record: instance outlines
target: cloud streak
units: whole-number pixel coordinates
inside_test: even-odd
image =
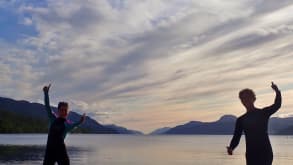
[[[102,0],[98,1],[53,1],[49,0],[44,4],[39,4],[33,1],[25,3],[15,2],[0,4],[11,6],[11,10],[15,10],[21,19],[19,23],[35,30],[38,34],[28,34],[21,38],[16,38],[14,44],[7,42],[4,35],[0,41],[1,52],[0,56],[1,60],[0,65],[2,76],[1,95],[20,99],[37,100],[41,98],[41,86],[52,81],[53,85],[51,96],[54,104],[61,100],[70,100],[72,108],[88,112],[104,123],[113,123],[148,132],[158,127],[171,126],[191,120],[215,120],[224,114],[242,114],[241,107],[237,97],[239,89],[249,87],[255,89],[259,99],[258,106],[264,106],[271,103],[274,97],[269,85],[272,79],[283,88],[284,96],[290,96],[292,91],[292,48],[293,28],[292,15],[293,3],[289,1],[283,1],[277,4],[273,1],[262,1],[242,0],[237,2],[212,0],[203,2],[188,0],[157,1],[159,0],[141,1]],[[282,114],[292,114],[292,105],[285,101]]]

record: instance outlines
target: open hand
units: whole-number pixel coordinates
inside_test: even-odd
[[[227,152],[229,155],[233,155],[233,151],[229,146],[225,147],[227,148]]]
[[[274,91],[278,91],[279,90],[276,84],[275,85],[273,81],[271,85],[271,86]]]
[[[47,93],[48,93],[51,86],[51,84],[47,85],[49,86],[44,86],[43,89],[44,92]]]
[[[85,120],[86,116],[85,112],[81,117],[80,119],[80,123],[83,123]]]

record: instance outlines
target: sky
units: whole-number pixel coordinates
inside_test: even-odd
[[[60,100],[69,102],[71,110],[81,113],[85,113],[103,124],[115,124],[146,132],[162,127],[170,127],[185,123],[192,120],[205,121],[216,121],[224,114],[240,115],[246,112],[238,98],[238,92],[244,88],[250,88],[254,90],[257,96],[256,105],[261,108],[272,104],[275,96],[270,86],[273,80],[282,91],[283,103],[281,110],[275,116],[283,117],[292,116],[293,112],[293,4],[292,0],[207,0],[203,1],[191,0],[32,0],[0,0],[0,96],[33,102],[43,103],[42,87],[47,84],[52,83],[50,92],[51,104],[56,105]]]

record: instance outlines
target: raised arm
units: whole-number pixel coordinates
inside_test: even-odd
[[[237,147],[240,141],[243,130],[241,123],[241,120],[238,118],[235,125],[234,134],[229,146],[227,147],[227,151],[229,155],[232,155],[233,154],[233,150]]]
[[[273,114],[279,110],[281,106],[282,100],[281,93],[277,86],[278,85],[275,85],[272,81],[272,85],[271,86],[273,90],[274,90],[276,94],[274,102],[272,105],[265,108],[264,107],[264,112],[269,116]]]
[[[51,84],[48,86],[44,86],[43,90],[44,94],[44,99],[45,107],[48,117],[50,121],[51,124],[56,118],[56,116],[54,115],[50,106],[49,97],[49,91]]]

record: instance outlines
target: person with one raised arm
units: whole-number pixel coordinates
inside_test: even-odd
[[[270,106],[260,109],[255,107],[254,103],[256,99],[254,92],[250,89],[244,89],[239,92],[239,97],[247,112],[238,118],[235,126],[234,135],[227,149],[228,154],[231,155],[233,154],[233,150],[236,148],[239,143],[242,133],[244,131],[246,142],[246,165],[271,165],[273,161],[273,152],[269,138],[268,133],[268,124],[270,116],[279,110],[281,106],[282,100],[281,93],[277,86],[272,81],[271,87],[275,92],[276,95],[274,103]]]
[[[79,125],[84,122],[85,118],[85,114],[83,114],[81,118],[78,122],[74,123],[70,123],[67,119],[68,113],[68,103],[66,102],[59,102],[58,106],[57,115],[55,115],[50,106],[49,99],[49,90],[51,86],[51,84],[43,87],[44,97],[45,107],[49,120],[50,123],[46,149],[45,157],[43,163],[45,165],[54,165],[56,161],[59,165],[69,165],[70,163],[66,148],[64,141],[65,138],[68,132],[69,132]]]

